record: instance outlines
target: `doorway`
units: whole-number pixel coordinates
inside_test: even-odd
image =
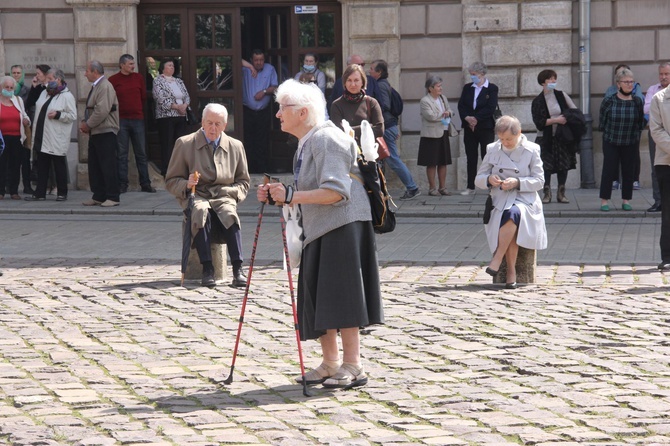
[[[255,5],[253,0],[243,2],[217,1],[190,2],[186,5],[164,0],[143,0],[138,8],[139,71],[146,77],[148,94],[146,120],[148,157],[155,162],[161,159],[153,110],[155,106],[152,93],[153,78],[158,75],[158,62],[167,56],[176,60],[177,69],[175,75],[181,77],[189,92],[192,108],[200,119],[204,106],[213,101],[225,105],[229,113],[229,122],[225,133],[243,141],[244,129],[242,98],[242,58],[249,60],[253,49],[259,48],[266,52],[266,61],[276,69],[279,83],[299,73],[305,53],[311,52],[318,55],[318,67],[327,77],[327,98],[337,77],[335,73],[342,70],[341,27],[341,7],[337,1],[312,1],[316,5],[306,14],[299,13],[294,2],[278,3],[271,7]],[[291,172],[295,147],[287,135],[281,132],[279,122],[276,118],[277,105],[273,101],[269,137],[268,160],[271,173]],[[199,127],[195,125],[188,130],[194,131]]]

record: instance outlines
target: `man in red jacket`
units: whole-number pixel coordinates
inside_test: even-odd
[[[120,192],[125,193],[128,189],[128,163],[129,141],[132,141],[139,177],[142,192],[156,193],[151,184],[148,172],[147,159],[145,148],[145,138],[143,106],[146,100],[146,85],[143,76],[135,72],[135,62],[132,55],[124,54],[119,59],[120,72],[110,77],[109,80],[116,92],[119,103],[120,127],[118,134],[118,173]]]

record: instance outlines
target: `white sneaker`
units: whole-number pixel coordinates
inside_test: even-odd
[[[466,189],[460,193],[460,195],[467,196],[467,195],[471,195],[475,194],[475,190],[473,189]]]

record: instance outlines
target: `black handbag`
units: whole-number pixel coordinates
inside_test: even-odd
[[[198,124],[198,121],[196,116],[190,106],[186,108],[186,121],[188,125],[191,125]]]
[[[491,214],[493,207],[492,199],[491,195],[489,195],[485,203],[483,218],[483,222],[484,224],[488,224],[490,220]]]
[[[496,121],[502,117],[503,115],[503,114],[498,104],[496,104],[496,108],[493,113],[493,119]]]

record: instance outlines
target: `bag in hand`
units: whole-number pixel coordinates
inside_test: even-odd
[[[27,126],[24,126],[25,135],[26,137],[23,142],[23,147],[27,149],[31,149],[32,143],[32,133],[31,126],[29,125],[25,125]]]
[[[395,206],[389,193],[386,184],[385,178],[381,169],[377,163],[373,161],[366,161],[360,152],[357,158],[357,163],[361,173],[362,179],[352,173],[350,176],[361,182],[367,191],[370,202],[372,221],[375,233],[382,234],[392,232],[396,225],[395,210],[391,208],[391,205]]]
[[[299,267],[303,248],[303,229],[301,225],[300,209],[298,205],[291,206],[285,204],[282,209],[284,220],[286,223],[286,231],[287,247],[289,255],[289,260],[291,269],[295,269]]]
[[[376,141],[378,145],[377,151],[378,155],[378,160],[382,160],[389,157],[390,156],[390,152],[383,136],[381,136],[376,138]]]
[[[186,108],[186,121],[188,125],[191,125],[198,124],[198,121],[196,116],[190,106]]]

